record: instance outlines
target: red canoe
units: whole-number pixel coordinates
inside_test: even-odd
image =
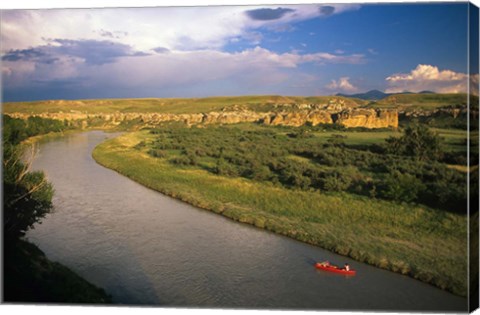
[[[348,271],[342,268],[339,268],[338,266],[322,263],[316,263],[315,266],[318,270],[319,269],[331,272],[347,275],[352,275],[352,276],[356,274],[356,271],[351,269],[349,270]]]

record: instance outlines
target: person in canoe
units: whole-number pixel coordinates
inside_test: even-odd
[[[350,271],[350,267],[348,263],[345,263],[344,268],[344,270],[349,271]]]

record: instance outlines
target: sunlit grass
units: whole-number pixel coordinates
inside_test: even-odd
[[[161,98],[139,99],[110,99],[88,100],[71,100],[26,102],[4,103],[3,108],[4,113],[16,112],[37,114],[42,113],[56,113],[60,112],[67,113],[74,111],[93,114],[98,113],[110,113],[119,112],[123,113],[136,112],[142,112],[147,113],[151,112],[179,114],[187,113],[198,113],[214,111],[219,111],[228,106],[243,105],[241,106],[256,111],[267,111],[271,110],[273,104],[314,103],[327,103],[331,98],[342,99],[349,105],[362,105],[366,103],[365,101],[334,96],[318,96],[312,97],[290,96],[262,95],[259,96],[253,95],[251,96],[212,97],[202,98]]]
[[[133,147],[142,141],[152,141],[152,135],[144,131],[124,135],[100,144],[94,151],[93,156],[100,163],[146,186],[199,207],[220,213],[234,220],[258,226],[353,258],[376,266],[411,276],[461,295],[466,295],[467,271],[467,236],[466,217],[417,205],[401,204],[344,193],[321,193],[317,191],[302,191],[276,186],[267,182],[257,182],[243,178],[218,176],[200,168],[174,166],[165,159],[153,157]],[[371,133],[371,137],[383,138],[389,134]],[[353,132],[347,139],[355,139]],[[362,139],[367,135],[362,133]]]

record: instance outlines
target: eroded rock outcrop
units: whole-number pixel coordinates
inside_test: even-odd
[[[391,127],[398,128],[398,112],[395,110],[364,109],[348,109],[350,110],[345,110],[339,113],[336,117],[335,123],[337,123],[349,128],[354,127],[361,127],[373,129],[374,128],[386,128]]]
[[[267,125],[280,125],[297,126],[301,126],[306,124],[310,124],[313,126],[320,124],[329,124],[333,123],[332,117],[330,113],[325,111],[314,110],[316,111],[283,112],[270,114],[271,115],[267,115],[263,122]]]
[[[321,124],[328,124],[337,123],[349,127],[381,128],[390,127],[398,127],[398,112],[391,110],[381,110],[338,107],[339,112],[328,106],[322,109],[305,109],[274,112],[258,112],[242,109],[235,111],[228,111],[188,114],[154,113],[97,113],[93,114],[73,111],[69,113],[60,112],[35,114],[40,117],[74,122],[79,126],[83,128],[93,125],[97,126],[112,127],[128,122],[141,126],[154,126],[166,122],[182,122],[188,125],[209,124],[232,124],[246,122],[262,122],[267,125],[273,125],[300,126],[308,124],[314,126]],[[26,119],[32,115],[24,113],[8,113],[11,117]]]

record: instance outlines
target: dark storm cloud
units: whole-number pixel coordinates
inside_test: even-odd
[[[49,89],[53,89],[54,88],[59,89],[76,88],[80,88],[86,81],[87,83],[87,78],[85,77],[74,77],[76,78],[61,79],[47,80],[35,79],[30,82],[34,83],[31,85],[37,86],[41,86],[45,87]]]
[[[328,16],[334,13],[335,11],[335,7],[331,6],[320,6],[319,9],[320,13],[324,15]]]
[[[79,57],[85,59],[86,64],[99,65],[114,62],[118,57],[133,56],[143,56],[147,55],[146,53],[133,51],[131,46],[110,41],[84,40],[56,39],[52,41],[60,44],[60,46],[54,47],[55,51],[63,55]]]
[[[45,56],[45,53],[40,50],[42,49],[31,48],[30,49],[16,50],[11,50],[5,54],[2,58],[3,61],[12,61],[27,60],[31,60],[40,59]]]
[[[295,11],[293,9],[285,8],[281,8],[279,7],[275,9],[265,8],[250,10],[245,12],[251,19],[256,20],[264,21],[269,20],[274,20],[279,19],[282,17],[287,13]]]
[[[117,43],[110,41],[82,40],[54,39],[49,40],[50,44],[29,49],[19,50],[12,50],[6,53],[1,59],[5,61],[31,61],[50,64],[58,60],[61,56],[70,57],[76,57],[84,59],[86,64],[95,65],[100,65],[114,62],[118,57],[133,56],[145,56],[149,54],[143,52],[135,51],[128,45]]]
[[[153,48],[152,50],[159,54],[166,53],[170,52],[171,51],[167,48],[163,47],[155,47],[157,48]]]
[[[89,94],[90,90],[84,88],[85,82],[88,82],[88,79],[83,77],[77,77],[79,78],[50,80],[38,80],[36,79],[29,82],[28,85],[23,85],[18,87],[8,88],[4,89],[3,97],[5,102],[12,102],[30,100],[70,99],[89,98],[94,98],[94,95]]]

